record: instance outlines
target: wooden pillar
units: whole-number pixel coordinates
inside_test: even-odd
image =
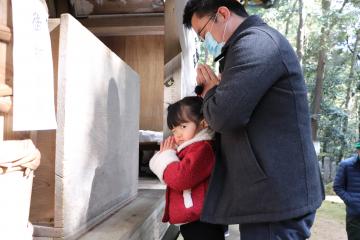
[[[13,45],[12,22],[12,17],[11,0],[0,0],[0,85],[5,86],[4,84],[10,87],[14,86],[13,85]],[[12,108],[8,113],[0,112],[0,139],[9,140],[18,140],[25,139],[30,137],[30,132],[13,132],[12,129]],[[12,90],[10,93],[12,99]],[[9,102],[6,99],[5,102]]]
[[[11,31],[8,25],[7,14],[9,10],[9,6],[10,0],[0,0],[0,85],[2,85],[6,83],[6,59],[7,47],[10,41],[11,37]],[[4,116],[5,114],[0,112],[0,140],[3,140],[4,130]]]

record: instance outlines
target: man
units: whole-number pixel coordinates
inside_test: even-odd
[[[207,65],[199,65],[198,70],[197,83],[203,86],[204,114],[210,126],[216,131],[217,159],[210,183],[202,215],[202,220],[210,223],[233,224],[240,224],[241,240],[295,239],[305,239],[309,237],[316,210],[324,198],[324,193],[317,159],[311,137],[310,118],[305,84],[297,57],[287,40],[277,31],[267,25],[257,16],[248,16],[243,6],[237,0],[189,0],[184,10],[183,23],[188,28],[192,27],[211,54],[218,57],[214,61],[220,60],[220,81]]]
[[[335,179],[334,183],[333,188],[337,195],[345,202],[346,206],[346,229],[349,240],[356,240],[360,239],[360,162],[359,158],[360,150],[360,140],[355,145],[357,151],[357,155],[350,158],[344,160],[340,162]]]

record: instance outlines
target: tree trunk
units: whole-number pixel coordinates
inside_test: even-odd
[[[355,66],[357,62],[358,47],[360,39],[360,30],[358,30],[356,34],[356,39],[354,45],[354,49],[352,53],[352,56],[350,70],[349,76],[347,80],[347,87],[345,103],[345,110],[348,110],[349,106],[350,98],[351,98],[352,86],[354,81]]]
[[[290,12],[289,13],[286,19],[285,31],[285,35],[287,38],[290,22],[291,18],[295,10],[296,5],[298,0],[295,0]]]
[[[313,141],[317,141],[318,123],[320,116],[320,107],[322,99],[323,85],[325,68],[326,60],[326,56],[328,47],[328,43],[325,39],[329,39],[330,33],[332,29],[336,24],[336,18],[333,18],[330,24],[328,22],[323,25],[321,29],[320,46],[317,69],[315,86],[313,94],[312,111],[311,123],[312,129],[312,135]],[[329,12],[330,8],[331,0],[322,0],[322,11],[324,16]],[[338,13],[341,13],[343,9],[348,2],[348,0],[344,0],[342,7],[338,11]]]
[[[312,135],[313,141],[317,141],[318,122],[320,113],[320,106],[322,98],[323,87],[324,75],[326,57],[326,53],[327,49],[325,46],[325,39],[328,37],[327,32],[323,26],[321,30],[320,44],[321,48],[320,48],[317,67],[316,74],[316,82],[314,92],[313,94],[312,113],[311,123],[312,127]]]
[[[303,0],[298,0],[299,2],[298,10],[299,16],[299,21],[297,30],[296,45],[296,52],[301,66],[302,66],[303,52],[304,31],[304,25],[303,6]]]
[[[347,87],[345,102],[345,107],[344,109],[347,114],[344,118],[343,127],[342,125],[342,130],[344,137],[341,143],[340,158],[341,160],[343,157],[346,144],[346,137],[348,126],[349,117],[351,113],[351,110],[349,109],[349,105],[352,93],[353,87],[355,68],[357,61],[358,47],[360,39],[360,30],[358,30],[356,34],[356,38],[354,46],[354,48],[352,56],[350,69],[349,76],[346,83]]]

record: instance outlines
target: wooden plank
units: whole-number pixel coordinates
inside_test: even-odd
[[[58,71],[59,53],[59,49],[60,29],[60,18],[55,18],[57,19],[49,19],[49,27],[50,35],[52,50],[53,59],[54,85],[54,93],[55,111],[57,107],[57,99],[58,79]]]
[[[10,45],[12,43],[7,43],[0,41],[0,84],[5,84],[7,83],[11,88],[12,82],[12,62],[9,61],[12,60],[12,56],[11,52],[8,52],[12,50],[12,49]]]
[[[82,1],[74,1],[73,6],[76,17],[86,17],[90,15],[107,14],[105,15],[114,14],[124,14],[128,13],[132,14],[137,13],[155,13],[164,12],[164,5],[163,1],[145,0],[128,0],[124,2],[120,1],[112,1],[106,0],[100,2],[96,0],[87,0],[86,2]]]
[[[0,85],[4,86],[6,82],[6,80],[7,58],[8,42],[6,41],[0,41]],[[10,0],[0,0],[0,23],[1,29],[5,28],[9,28],[8,26],[8,22],[7,15],[8,17],[8,12],[10,12]],[[0,113],[0,137],[1,141],[4,140],[5,136],[6,127],[5,122],[5,114]]]
[[[139,15],[135,16],[131,15],[112,15],[97,17],[91,17],[83,19],[79,19],[79,20],[84,26],[88,28],[95,27],[114,27],[118,26],[119,27],[142,26],[146,27],[155,26],[164,26],[164,14],[154,14],[152,15]]]
[[[11,0],[0,0],[0,26],[4,26],[8,27],[12,26],[11,21],[11,16],[12,18],[11,11]]]
[[[114,207],[131,199],[137,194],[138,168],[138,153],[139,139],[138,135],[140,96],[140,87],[139,76],[114,53],[69,14],[63,14],[61,18],[60,31],[57,112],[58,127],[56,136],[55,195],[55,227],[64,227],[64,238],[70,239],[85,230],[88,225],[100,221],[99,216],[115,211]],[[78,93],[81,89],[81,97]]]
[[[56,146],[54,152],[54,157],[53,166],[55,171],[53,180],[54,188],[54,208],[53,212],[54,216],[54,220],[53,224],[55,228],[61,228],[63,233],[64,222],[63,211],[63,191],[64,193],[63,184],[63,175],[59,175],[63,168],[63,161],[56,161]],[[54,76],[54,84],[55,92],[54,90],[55,102],[55,108],[57,113],[58,103],[58,80],[59,74],[58,70],[59,66],[60,46],[60,18],[55,19],[49,19],[49,27],[53,54]],[[57,147],[61,149],[64,143],[62,139],[63,139],[63,132],[57,132],[55,138],[55,142]],[[61,11],[64,11],[64,6],[58,6],[57,9],[60,8]]]
[[[37,176],[34,180],[34,185],[32,195],[30,218],[31,222],[35,224],[54,225],[55,205],[55,166],[56,130],[49,130],[47,131],[40,131],[32,132],[31,137],[33,141],[41,153],[41,164],[36,171]],[[59,46],[60,24],[60,19],[48,19],[51,42],[53,59],[54,83],[55,103],[56,105],[58,69]]]
[[[166,31],[165,38],[165,52],[164,54],[165,64],[181,52],[181,49],[180,45],[178,31],[176,22],[175,9],[175,3],[174,5],[175,0],[167,0],[165,3],[165,33]]]
[[[125,36],[144,35],[164,35],[164,27],[162,26],[110,26],[104,26],[102,27],[89,27],[89,30],[95,34],[97,36]]]
[[[62,169],[63,171],[63,162],[61,161],[56,161],[56,155],[55,158],[55,199],[54,220],[54,227],[57,228],[64,228],[64,196],[63,198],[64,190],[64,185],[63,180],[64,182],[63,174]],[[60,144],[59,140],[55,143],[57,144],[57,148],[62,148],[63,150],[63,140]],[[63,139],[61,133],[57,133],[57,139]]]
[[[138,73],[139,73],[141,81],[141,94],[140,129],[158,131],[163,131],[163,103],[164,89],[163,85],[164,79],[164,36],[130,36],[122,37],[116,36],[114,37],[101,37],[100,39],[113,51],[117,54]]]
[[[179,54],[173,58],[165,64],[165,79],[172,76],[174,73],[181,70],[181,54]]]
[[[163,13],[158,15],[146,16],[113,16],[97,18],[92,18],[80,19],[81,23],[97,36],[122,36],[145,35],[164,35],[164,17]]]
[[[11,10],[10,5],[10,0],[0,0],[0,30],[3,36],[3,33],[4,29],[10,29],[10,22],[8,21],[11,21],[8,16],[8,14]],[[5,81],[5,75],[6,77],[5,71],[6,73],[7,51],[8,41],[0,41],[0,84],[3,83],[4,85]],[[6,39],[9,38],[5,36],[1,37]]]
[[[164,26],[164,14],[154,14],[152,15],[139,15],[135,16],[131,15],[116,15],[114,16],[110,15],[98,17],[91,17],[84,19],[79,19],[79,20],[84,26],[88,28],[92,27],[111,26],[123,26],[121,27],[128,26]]]
[[[42,224],[49,225],[53,224],[54,220],[55,196],[55,144],[56,130],[47,130],[45,131],[38,131],[33,133],[36,135],[31,137],[34,143],[41,153],[41,163],[39,167],[35,172],[36,176],[34,179],[34,183],[32,192],[32,196],[30,216],[30,221],[34,224]]]

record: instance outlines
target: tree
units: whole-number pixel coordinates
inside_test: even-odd
[[[296,52],[300,63],[302,66],[303,52],[303,47],[304,29],[304,23],[303,4],[303,0],[298,0],[298,7],[299,21],[297,30],[296,45]]]
[[[360,39],[360,30],[358,30],[356,34],[356,38],[354,46],[354,49],[352,53],[349,76],[347,80],[346,81],[347,90],[346,91],[346,96],[344,105],[345,112],[347,113],[345,117],[344,116],[344,121],[342,129],[344,135],[346,135],[348,130],[348,124],[350,112],[349,105],[350,100],[352,93],[354,93],[353,87],[354,79],[355,66],[357,59],[358,47]],[[343,139],[341,147],[340,159],[344,158],[343,157],[346,143],[346,138],[343,138]]]
[[[312,106],[312,116],[311,120],[312,126],[312,136],[314,141],[317,141],[318,122],[320,115],[320,106],[322,99],[322,93],[324,77],[326,60],[326,56],[328,49],[329,45],[329,41],[327,41],[333,28],[334,28],[337,22],[337,14],[340,14],[343,10],[345,6],[348,2],[348,0],[344,0],[342,5],[335,16],[329,21],[326,18],[321,28],[320,49],[318,55],[318,61],[316,73],[316,82],[314,92],[314,96]],[[322,9],[323,17],[327,17],[330,11],[331,1],[329,0],[322,0]],[[332,16],[330,13],[330,17]]]
[[[318,55],[318,60],[316,72],[316,82],[314,91],[313,96],[314,96],[312,106],[312,115],[311,119],[312,131],[312,137],[314,141],[317,141],[318,122],[320,113],[320,107],[322,96],[322,91],[324,78],[324,74],[326,58],[326,53],[327,49],[326,46],[326,42],[325,42],[329,35],[330,31],[328,31],[329,26],[326,20],[321,27],[320,44],[320,49]],[[322,8],[323,16],[327,15],[330,9],[330,0],[322,0]]]

